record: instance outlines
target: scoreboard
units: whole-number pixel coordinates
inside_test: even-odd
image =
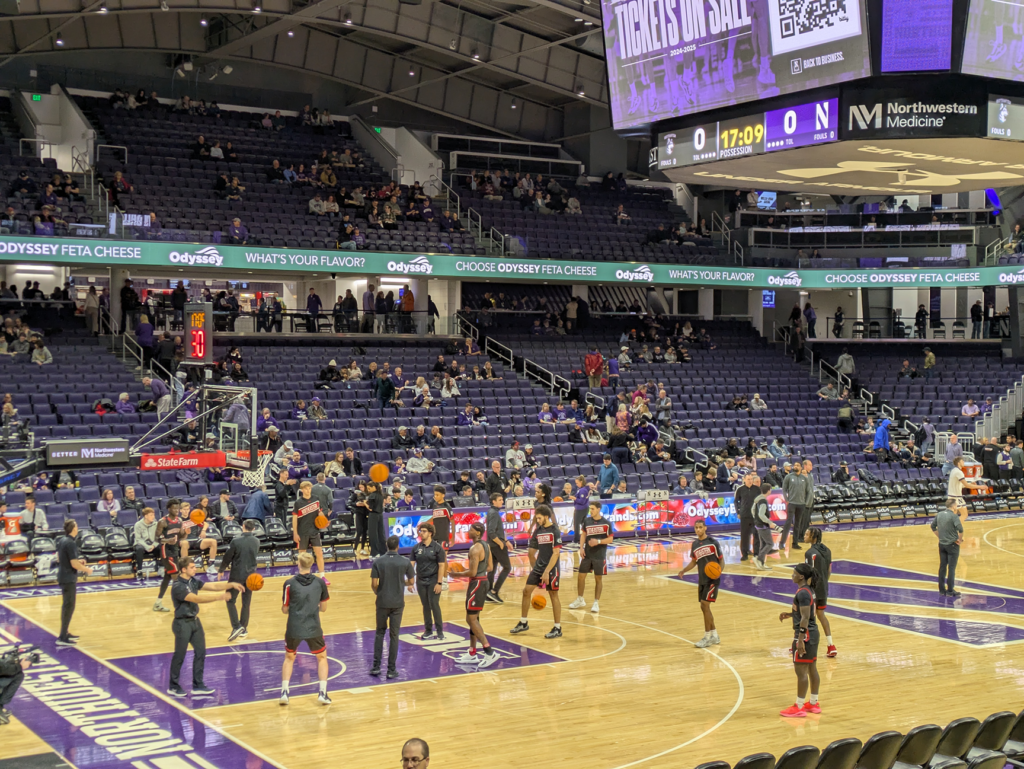
[[[661,170],[753,155],[837,141],[839,117],[838,98],[832,98],[759,113],[749,117],[732,119],[689,127],[659,134],[656,153],[652,154],[652,164]]]
[[[213,305],[209,303],[186,303],[184,310],[185,345],[185,363],[209,364],[213,362]]]

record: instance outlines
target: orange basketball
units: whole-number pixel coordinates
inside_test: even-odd
[[[206,518],[206,513],[200,509],[196,509],[191,512],[190,517],[191,522],[197,526],[201,526],[205,522]]]
[[[377,463],[370,467],[369,474],[370,479],[377,483],[383,483],[387,481],[389,476],[389,470],[386,464],[381,463]]]
[[[523,522],[527,522],[531,520],[532,514],[530,510],[525,510],[520,514],[520,518]]]
[[[531,605],[534,609],[541,610],[547,606],[547,600],[544,591],[535,591],[531,599]]]
[[[317,529],[322,529],[326,528],[329,524],[329,519],[321,513],[316,516],[314,523]]]
[[[704,570],[705,574],[708,578],[713,580],[717,579],[721,576],[722,570],[720,565],[718,562],[712,561],[705,566]]]
[[[251,591],[258,591],[262,589],[264,585],[264,578],[258,573],[252,573],[246,580],[246,588]]]

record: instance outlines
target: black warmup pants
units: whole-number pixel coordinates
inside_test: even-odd
[[[371,551],[371,555],[376,556],[384,555],[387,551],[385,546],[386,540],[384,517],[382,514],[372,513],[368,515],[369,541]]]
[[[171,663],[169,684],[171,688],[179,687],[179,677],[189,644],[193,649],[194,653],[193,668],[193,688],[200,688],[204,686],[204,676],[206,652],[205,634],[199,618],[185,619],[175,619],[172,623],[172,628],[175,638],[175,648]]]
[[[955,585],[955,572],[958,561],[960,549],[958,544],[954,543],[949,545],[939,545],[939,554],[940,562],[938,576],[938,580],[939,590],[943,592],[953,592]]]
[[[787,518],[782,531],[779,542],[780,549],[784,547],[791,530],[792,529],[794,536],[794,543],[798,543],[797,534],[805,508],[803,505],[789,504],[787,508],[788,509]]]
[[[24,676],[23,671],[19,670],[15,676],[8,678],[0,678],[0,707],[5,708],[12,700],[23,682]]]
[[[573,517],[573,544],[580,544],[581,540],[581,526],[589,511],[589,509],[578,510],[574,508]]]
[[[416,585],[423,611],[425,633],[430,634],[436,626],[436,631],[443,634],[443,623],[440,604],[440,595],[434,592],[434,588],[438,584],[436,578],[426,582],[417,581]]]
[[[801,514],[794,525],[794,536],[796,541],[802,542],[805,534],[809,526],[811,515],[813,511],[813,505],[802,506]]]
[[[740,542],[741,556],[747,558],[749,554],[757,552],[757,536],[754,529],[754,521],[752,517],[740,517]]]
[[[368,532],[368,513],[362,512],[355,512],[354,516],[356,528],[356,548],[369,545]]]
[[[499,596],[501,589],[511,570],[511,564],[507,548],[503,546],[498,546],[493,543],[489,545],[493,564],[493,567],[487,576],[490,591]],[[495,577],[499,564],[501,567],[501,572],[495,581]]]
[[[374,646],[374,655],[373,666],[378,669],[381,665],[385,633],[389,634],[388,671],[396,670],[398,651],[398,641],[404,607],[400,608],[387,608],[377,607],[376,612],[377,625]]]
[[[150,551],[148,551],[141,547],[136,546],[134,551],[135,555],[134,562],[135,560],[135,570],[137,574],[141,571],[143,562],[148,555],[154,558],[159,558],[159,552],[157,547]]]
[[[61,625],[59,637],[60,640],[68,640],[69,628],[75,610],[76,602],[76,594],[77,585],[74,583],[60,585],[62,596],[61,619]]]
[[[236,629],[239,627],[247,627],[249,619],[252,591],[247,589],[241,596],[242,600],[242,607],[240,617],[236,607],[236,600],[239,595],[238,590],[232,589],[228,591],[230,597],[227,603],[227,609],[232,629]]]

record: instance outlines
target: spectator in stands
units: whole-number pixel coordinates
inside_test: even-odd
[[[613,492],[618,485],[620,480],[618,468],[612,463],[612,454],[604,454],[602,460],[602,465],[598,471],[596,486],[601,499],[607,499],[611,498]]]
[[[616,225],[623,226],[630,224],[631,219],[629,215],[625,210],[623,204],[619,204],[616,209],[613,217],[613,221]]]
[[[978,339],[982,338],[984,311],[982,300],[977,300],[970,309],[970,314],[972,325],[971,339]]]
[[[124,392],[119,395],[118,400],[115,405],[115,411],[119,414],[132,414],[136,413],[136,406],[129,401],[129,393]]]
[[[774,442],[769,445],[768,450],[771,455],[777,459],[781,459],[792,455],[792,452],[786,444],[783,436],[777,436]]]
[[[434,463],[423,457],[423,449],[418,446],[412,450],[412,454],[407,465],[408,472],[412,473],[427,474],[431,473],[434,467]]]
[[[325,213],[324,202],[321,197],[321,194],[318,190],[308,202],[308,213],[314,214],[321,216]]]
[[[114,493],[112,489],[108,488],[102,491],[100,500],[97,503],[96,508],[98,513],[105,513],[109,515],[112,523],[116,523],[117,513],[122,509],[119,501],[114,498]]]
[[[53,363],[53,356],[46,346],[42,339],[37,338],[34,343],[34,348],[32,351],[31,362],[41,366]]]
[[[415,441],[408,431],[406,426],[403,425],[398,427],[396,434],[392,437],[392,449],[407,451],[415,447]]]
[[[923,362],[924,378],[929,379],[933,376],[936,363],[936,357],[929,347],[925,347],[923,350],[924,354],[924,364]]]
[[[954,466],[955,461],[963,458],[963,448],[959,442],[958,437],[955,433],[950,435],[945,454],[945,462],[942,466],[942,471],[944,475],[949,475]]]
[[[273,159],[271,166],[267,171],[267,178],[270,183],[279,184],[286,184],[287,182],[282,168],[278,159]]]
[[[147,376],[142,379],[142,383],[145,387],[150,388],[152,399],[156,407],[159,416],[170,410],[172,401],[170,391],[166,383],[157,378]]]
[[[839,399],[839,394],[834,385],[830,380],[826,385],[818,390],[816,394],[822,400],[826,400],[830,401]]]
[[[31,178],[26,170],[22,170],[11,186],[8,194],[21,200],[28,198],[34,198],[37,193],[37,186],[35,180]]]
[[[981,411],[972,398],[968,398],[967,403],[962,408],[961,415],[967,417],[977,417]]]
[[[228,228],[228,237],[231,244],[238,245],[247,245],[249,234],[247,228],[241,222],[240,217],[234,217],[231,224]]]

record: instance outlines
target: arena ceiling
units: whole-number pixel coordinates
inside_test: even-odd
[[[529,135],[534,127],[550,127],[567,105],[581,102],[604,106],[608,100],[598,0],[424,0],[415,3],[392,0],[19,0],[0,0],[0,8],[11,12],[0,17],[0,68],[18,58],[60,52],[59,61],[72,67],[76,50],[158,51],[187,57],[211,74],[236,59],[311,73],[353,87],[357,97],[346,108],[385,98],[440,114],[453,115],[468,124],[510,136]]]

